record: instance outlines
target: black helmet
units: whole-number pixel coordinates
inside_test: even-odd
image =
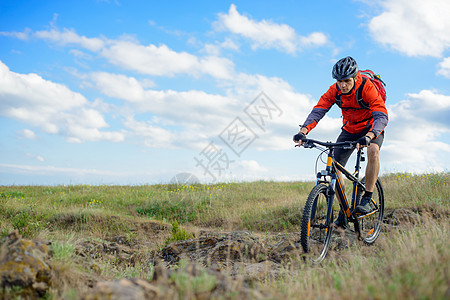
[[[332,72],[332,77],[337,80],[342,80],[350,78],[355,77],[358,71],[358,66],[356,62],[352,57],[348,56],[339,60],[334,66]]]

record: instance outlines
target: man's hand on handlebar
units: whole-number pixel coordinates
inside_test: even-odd
[[[307,131],[306,127],[302,127],[298,133],[293,136],[293,141],[298,144],[299,148],[303,144],[305,139],[306,139],[306,134],[308,133],[308,129]]]
[[[358,139],[357,142],[356,148],[359,150],[360,148],[367,147],[369,146],[372,139],[372,138],[366,135]]]

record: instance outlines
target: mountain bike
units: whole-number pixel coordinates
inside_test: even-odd
[[[384,213],[384,194],[381,181],[377,179],[372,199],[372,203],[375,208],[371,213],[364,215],[358,215],[353,210],[359,205],[362,195],[365,190],[365,178],[359,179],[361,162],[365,160],[364,154],[362,148],[357,151],[356,158],[355,171],[353,174],[347,170],[338,162],[334,159],[334,152],[336,148],[341,147],[344,149],[355,149],[357,142],[341,142],[337,143],[323,142],[311,139],[304,139],[303,148],[317,148],[322,151],[319,155],[316,161],[316,172],[317,170],[317,164],[323,153],[328,153],[326,164],[326,168],[317,173],[317,179],[315,187],[312,189],[307,199],[303,212],[301,227],[300,243],[304,251],[313,262],[318,263],[322,261],[327,255],[333,232],[336,227],[334,223],[338,217],[339,209],[343,211],[348,223],[354,223],[354,232],[358,238],[368,245],[373,244],[380,234]],[[349,203],[341,177],[336,172],[340,171],[346,178],[352,182],[352,188],[351,203]],[[334,201],[336,193],[338,194],[338,201]]]

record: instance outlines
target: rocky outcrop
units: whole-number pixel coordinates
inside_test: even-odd
[[[400,209],[393,210],[389,211],[386,211],[384,218],[384,223],[388,225],[395,226],[408,226],[416,224],[422,222],[422,216],[409,209],[400,208]]]
[[[86,300],[101,300],[105,299],[116,300],[122,300],[131,299],[135,300],[146,299],[159,299],[163,292],[156,286],[152,284],[147,281],[140,279],[119,279],[121,280],[109,281],[105,281],[97,283],[93,290],[88,293],[83,299]]]
[[[20,296],[30,299],[38,298],[46,293],[51,284],[51,268],[49,262],[49,249],[46,243],[24,239],[15,231],[6,236],[0,243],[0,273],[1,287],[3,291],[9,288],[20,287]]]
[[[154,270],[153,279],[149,281],[138,279],[123,279],[112,281],[99,282],[90,292],[81,299],[86,300],[100,300],[105,299],[116,300],[131,299],[135,300],[146,299],[240,299],[261,299],[265,297],[256,290],[250,288],[242,278],[231,278],[216,268],[205,268],[196,263],[183,261],[178,268],[172,269],[168,269],[161,265],[157,265]]]
[[[234,232],[226,234],[220,233],[201,236],[200,238],[176,242],[170,244],[163,248],[159,255],[161,259],[169,265],[175,264],[182,259],[186,259],[197,262],[204,266],[215,266],[221,268],[225,267],[228,263],[241,262],[259,262],[267,259],[267,252],[264,246],[258,239],[248,232]]]

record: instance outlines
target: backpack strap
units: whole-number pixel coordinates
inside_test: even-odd
[[[337,92],[335,98],[335,102],[338,107],[341,108],[342,108],[342,97],[341,99],[342,94],[339,93],[340,89],[338,85],[337,84],[336,82],[336,86]]]
[[[367,78],[363,76],[362,77],[362,82],[358,89],[356,91],[355,96],[356,94],[356,99],[359,105],[362,109],[370,109],[370,106],[364,102],[363,97],[362,99],[362,94],[364,86],[367,80]]]
[[[362,82],[358,89],[356,90],[355,94],[357,102],[358,103],[360,107],[358,108],[346,108],[349,109],[370,109],[369,105],[365,103],[362,97],[362,92],[367,79],[366,77],[362,76]],[[338,92],[340,91],[340,90],[337,84],[336,82],[336,85],[337,91],[335,98],[335,103],[336,103],[338,107],[342,109],[342,94]]]

